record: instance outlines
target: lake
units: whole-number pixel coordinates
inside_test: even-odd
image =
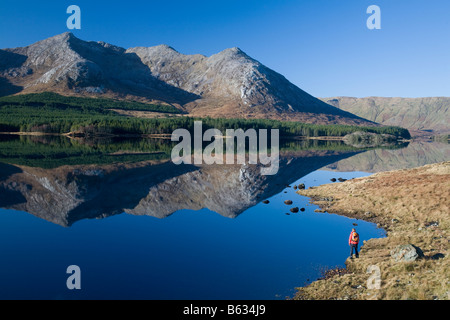
[[[356,149],[334,142],[288,142],[282,149],[279,173],[274,176],[261,176],[257,166],[248,165],[176,166],[166,159],[171,144],[159,141],[128,140],[101,142],[69,141],[60,137],[0,137],[0,246],[2,262],[0,266],[0,299],[58,299],[247,300],[252,299],[275,300],[293,296],[296,287],[305,285],[317,279],[326,268],[342,267],[349,254],[348,236],[355,223],[362,240],[385,236],[385,232],[374,224],[329,213],[318,213],[308,199],[295,193],[293,186],[303,183],[308,187],[329,183],[331,178],[352,178],[370,175],[374,172],[412,167],[450,159],[450,148],[446,144],[415,142],[403,147],[376,149]],[[81,290],[68,290],[66,268],[75,264],[81,268]],[[306,208],[304,212],[290,213],[292,207]],[[292,206],[284,204],[285,200],[293,200]]]

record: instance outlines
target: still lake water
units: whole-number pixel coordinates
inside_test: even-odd
[[[293,296],[296,287],[305,285],[319,277],[324,269],[336,266],[342,267],[349,254],[348,236],[354,223],[361,236],[361,241],[376,237],[382,237],[386,234],[374,224],[327,213],[313,212],[317,207],[309,203],[309,198],[298,195],[293,188],[270,181],[266,185],[272,192],[260,194],[265,197],[252,199],[231,217],[215,212],[207,207],[192,209],[174,195],[180,209],[160,217],[140,215],[130,209],[121,214],[109,209],[110,215],[98,215],[96,219],[80,219],[64,227],[45,218],[39,218],[35,206],[40,195],[49,201],[48,195],[32,184],[22,182],[23,176],[15,180],[12,173],[0,175],[1,189],[5,196],[0,198],[0,248],[1,255],[0,274],[0,299],[175,299],[188,300],[205,299],[232,300],[265,299],[282,299]],[[296,163],[291,159],[282,170],[292,177],[286,182],[291,186],[304,183],[307,187],[329,183],[331,178],[352,178],[370,175],[369,169],[381,168],[380,157],[388,162],[383,166],[393,170],[393,159],[401,167],[423,165],[409,161],[419,152],[426,151],[429,158],[420,160],[428,163],[448,160],[449,146],[428,144],[393,150],[372,150],[347,154],[338,162],[332,157],[312,170],[287,170]],[[57,193],[56,186],[61,185],[61,175],[51,181],[57,171],[29,171],[26,176],[35,175],[46,192]],[[81,290],[70,291],[66,288],[67,268],[70,264],[81,267]],[[183,189],[183,177],[191,177],[193,172],[176,174],[175,181],[178,189]],[[149,188],[150,193],[167,189],[170,179]],[[104,209],[122,195],[112,193],[110,198],[102,196]],[[88,191],[106,188],[97,179],[93,185],[83,185]],[[126,184],[126,178],[116,178],[105,181],[107,185]],[[99,206],[94,197],[95,206],[86,201],[78,206],[88,211]],[[305,212],[286,214],[292,206],[305,207]],[[24,199],[6,193],[22,191]],[[152,200],[164,201],[163,193],[158,193]],[[40,191],[28,197],[26,188]],[[26,202],[31,213],[19,209]],[[353,170],[335,172],[341,167],[348,168],[353,166]],[[73,181],[66,184],[65,192],[73,187]],[[288,199],[294,202],[291,207],[283,203]],[[306,156],[302,153],[302,162],[306,167]],[[232,195],[227,203],[234,204]],[[43,172],[47,174],[45,179],[39,176]],[[261,203],[265,199],[270,200],[268,204]],[[432,151],[438,153],[430,159]],[[186,189],[195,188],[194,183]],[[91,168],[89,179],[93,179]],[[138,183],[134,179],[129,185]]]

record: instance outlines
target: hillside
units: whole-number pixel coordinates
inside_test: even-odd
[[[147,48],[141,47],[126,49],[102,42],[84,41],[77,38],[71,33],[64,33],[24,47],[0,50],[0,95],[23,93],[36,93],[49,91],[66,95],[126,99],[156,104],[169,104],[198,117],[268,118],[282,120],[293,120],[307,123],[330,124],[375,125],[374,123],[329,105],[305,92],[290,82],[286,78],[245,54],[242,50],[235,48],[227,49],[217,54],[207,57],[200,55],[184,55],[165,45]]]
[[[435,300],[439,299],[448,300],[450,296],[448,284],[449,268],[449,249],[448,234],[449,230],[448,209],[450,205],[450,161],[415,168],[377,173],[368,177],[352,179],[341,183],[335,183],[298,191],[298,193],[309,197],[325,211],[335,213],[376,223],[387,231],[387,237],[367,240],[362,245],[358,259],[347,259],[345,271],[314,282],[307,286],[299,289],[295,299],[336,299],[359,300],[373,299],[382,300]],[[398,246],[415,245],[423,255],[414,260],[414,255],[409,260],[407,255],[402,257],[394,254]],[[370,278],[373,274],[368,271],[369,266],[377,266],[380,271],[381,284],[378,289],[370,286]]]
[[[450,133],[450,97],[403,98],[371,97],[362,98],[346,97],[333,97],[329,98],[322,98],[322,100],[338,108],[355,114],[366,119],[385,125],[391,125],[403,127],[413,131],[427,131],[433,133]]]

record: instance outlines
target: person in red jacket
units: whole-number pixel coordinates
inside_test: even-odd
[[[350,234],[349,239],[349,246],[351,247],[351,251],[350,258],[354,257],[353,256],[353,251],[355,251],[355,257],[358,258],[359,258],[358,248],[359,240],[359,235],[354,228],[353,228]]]

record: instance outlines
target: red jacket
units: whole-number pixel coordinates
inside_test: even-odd
[[[349,239],[349,245],[356,244],[360,243],[359,242],[359,236],[356,232],[352,231],[350,234]],[[356,233],[357,237],[357,239],[355,240],[353,240],[353,234]]]

